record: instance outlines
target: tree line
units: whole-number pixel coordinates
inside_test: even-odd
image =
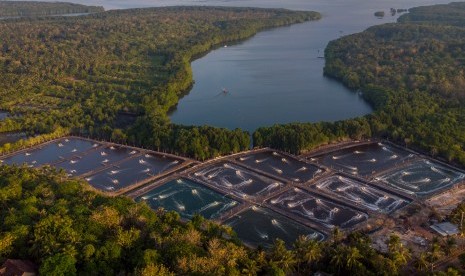
[[[331,123],[303,124],[291,124],[258,129],[254,136],[254,146],[271,146],[297,153],[311,149],[318,145],[347,139],[369,138],[373,136],[386,138],[402,144],[465,166],[465,127],[463,123],[465,118],[465,94],[463,89],[465,82],[465,24],[461,15],[465,13],[465,3],[451,3],[453,4],[414,8],[409,13],[400,17],[398,23],[388,24],[372,27],[363,32],[338,39],[329,43],[325,51],[326,62],[324,73],[329,77],[336,78],[355,91],[358,90],[375,109],[374,113],[360,118]]]
[[[0,109],[22,115],[0,122],[0,131],[24,131],[33,136],[49,134],[60,128],[67,129],[71,132],[164,150],[200,159],[204,159],[245,149],[250,145],[246,132],[206,127],[188,127],[170,124],[167,114],[168,110],[176,104],[181,94],[189,89],[193,83],[190,60],[220,44],[247,38],[265,28],[274,27],[321,18],[317,12],[297,12],[279,9],[204,7],[167,7],[157,8],[107,11],[86,16],[47,18],[28,18],[0,21]],[[139,115],[136,124],[125,127],[118,127],[118,115],[122,112]],[[14,144],[8,148],[17,148]]]
[[[60,2],[46,3],[48,2],[26,1],[0,1],[0,17],[22,17],[37,16],[60,15],[70,14],[77,13],[88,13],[103,12],[105,8],[94,6],[87,6],[79,4]]]

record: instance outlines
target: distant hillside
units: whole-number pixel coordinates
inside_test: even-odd
[[[33,16],[59,15],[63,14],[84,13],[88,13],[103,12],[105,8],[94,6],[87,6],[78,4],[61,2],[46,2],[24,1],[0,1],[0,17]]]

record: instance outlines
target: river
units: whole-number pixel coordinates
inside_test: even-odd
[[[189,125],[210,125],[229,128],[241,128],[251,132],[261,126],[268,126],[278,123],[331,121],[346,119],[364,115],[372,112],[371,107],[356,93],[347,89],[338,82],[323,76],[324,59],[321,57],[328,42],[341,36],[359,32],[373,25],[394,22],[398,18],[389,13],[390,8],[405,8],[449,2],[438,0],[415,0],[406,2],[401,0],[373,1],[365,0],[179,0],[136,0],[132,1],[124,0],[73,0],[78,4],[101,5],[108,9],[179,5],[248,6],[270,8],[285,8],[297,10],[312,10],[320,12],[324,16],[321,20],[264,31],[241,43],[219,48],[192,63],[193,74],[195,83],[189,94],[182,98],[169,116],[174,123]],[[385,11],[386,16],[380,19],[374,16],[374,11]]]

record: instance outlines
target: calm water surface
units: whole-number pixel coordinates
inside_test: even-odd
[[[237,127],[252,131],[261,126],[268,126],[278,123],[301,122],[332,121],[356,117],[369,113],[373,110],[355,93],[347,89],[337,82],[323,76],[324,59],[320,58],[328,42],[341,36],[361,31],[372,25],[393,22],[398,18],[389,14],[389,8],[404,8],[450,2],[442,0],[415,0],[406,2],[401,0],[372,1],[366,0],[176,0],[111,0],[71,0],[74,2],[91,5],[101,5],[108,9],[180,5],[250,6],[268,8],[285,8],[297,10],[312,10],[320,12],[323,16],[321,20],[265,31],[238,45],[219,48],[192,63],[195,85],[188,95],[181,99],[176,108],[170,115],[173,122],[188,125],[209,125],[231,128]],[[374,11],[385,10],[386,16],[382,19],[375,18]],[[223,93],[222,89],[227,89],[228,93]]]
[[[191,92],[179,102],[177,108],[171,115],[172,121],[179,124],[198,125],[206,124],[221,127],[233,128],[237,127],[251,131],[261,126],[267,126],[279,123],[302,122],[333,121],[361,116],[370,113],[372,109],[358,94],[348,90],[338,82],[323,76],[324,59],[321,58],[328,42],[343,35],[358,32],[372,25],[395,21],[397,17],[389,15],[389,7],[406,8],[427,3],[419,1],[406,3],[399,1],[346,1],[241,1],[241,6],[250,4],[271,7],[283,7],[295,9],[304,9],[320,11],[324,17],[320,21],[304,23],[262,32],[245,42],[238,45],[217,49],[206,56],[192,63],[195,84]],[[385,10],[387,15],[384,19],[378,19],[372,14],[377,10]],[[224,87],[228,90],[227,95],[221,92]]]

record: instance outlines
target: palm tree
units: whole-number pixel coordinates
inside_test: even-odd
[[[402,248],[402,249],[397,252],[396,252],[393,254],[391,254],[391,259],[396,266],[399,267],[407,264],[409,259],[411,258],[411,254],[409,250],[408,249]]]
[[[297,271],[300,272],[301,268],[301,267],[305,262],[304,257],[304,253],[307,245],[308,239],[306,236],[300,235],[296,240],[293,245],[295,254],[296,254],[296,258],[298,263],[297,266]]]
[[[244,260],[242,272],[241,270],[242,275],[249,275],[247,276],[257,275],[260,270],[260,267],[258,266],[256,261],[248,258],[245,261]]]
[[[294,255],[292,251],[287,250],[284,241],[280,240],[281,239],[276,239],[276,240],[273,247],[271,251],[270,260],[270,262],[275,264],[285,272],[289,272],[293,270],[294,270],[294,265],[296,264],[296,260]]]
[[[395,264],[397,266],[405,265],[411,257],[410,251],[406,248],[403,245],[400,239],[397,235],[391,235],[387,243],[391,259]]]
[[[333,243],[337,243],[341,241],[343,237],[343,232],[337,227],[335,227],[332,232],[332,241]]]
[[[426,252],[422,252],[419,257],[416,258],[415,263],[415,268],[420,271],[424,272],[425,271],[429,268],[428,254]]]
[[[317,241],[313,240],[309,240],[307,244],[307,246],[303,256],[305,262],[306,260],[307,264],[310,264],[316,262],[322,257],[322,251],[321,244]]]
[[[305,236],[299,236],[299,237],[294,244],[294,247],[299,264],[298,268],[300,272],[300,265],[305,264],[308,269],[316,262],[321,259],[322,255],[322,248],[319,242],[309,238]]]
[[[442,257],[443,253],[440,246],[439,242],[433,242],[432,247],[431,245],[430,258],[431,262],[433,262],[437,260]]]
[[[348,271],[350,271],[356,268],[360,267],[361,264],[359,260],[363,257],[362,256],[359,251],[356,247],[349,247],[346,251],[346,266]]]
[[[331,257],[330,264],[336,268],[338,273],[344,267],[346,256],[346,252],[345,254],[346,249],[345,246],[341,245],[338,245],[333,251],[333,256]]]
[[[399,250],[402,246],[401,240],[400,239],[398,235],[392,234],[389,238],[387,245],[388,245],[389,252],[392,254],[395,252],[399,251]]]
[[[452,237],[448,237],[444,242],[443,246],[445,254],[448,256],[451,254],[453,248],[456,246],[456,242],[455,238]]]

